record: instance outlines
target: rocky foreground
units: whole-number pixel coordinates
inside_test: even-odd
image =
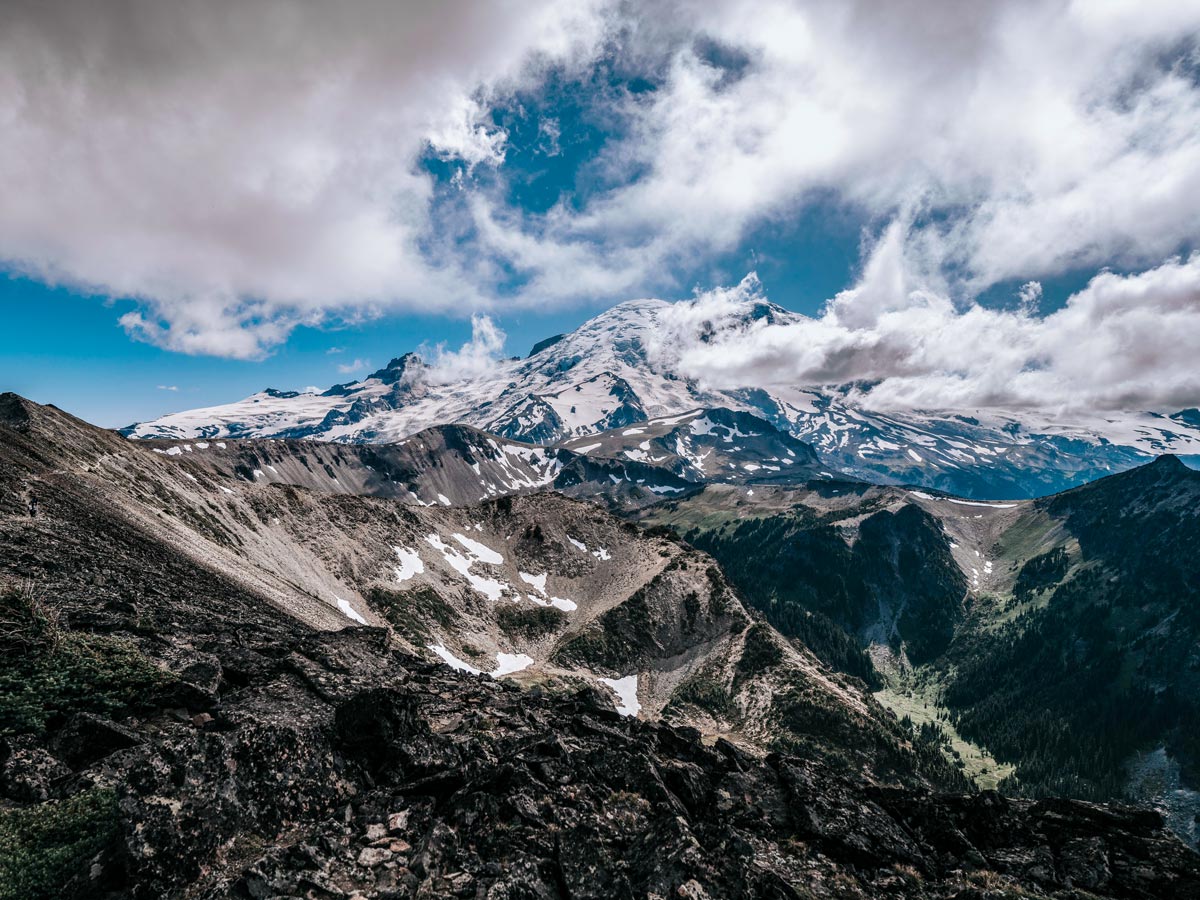
[[[849,781],[812,760],[775,756],[756,759],[723,740],[706,747],[695,732],[620,716],[590,689],[569,697],[541,696],[492,679],[468,677],[389,649],[386,631],[358,627],[335,633],[296,631],[264,638],[229,630],[181,663],[175,676],[145,688],[121,723],[96,712],[76,712],[45,737],[9,738],[4,748],[3,791],[10,799],[73,810],[88,818],[89,854],[58,897],[441,897],[514,898],[715,897],[1200,897],[1200,859],[1166,832],[1154,813],[1064,801],[1013,801],[994,794],[943,796]],[[0,896],[38,896],[16,893],[10,866]]]

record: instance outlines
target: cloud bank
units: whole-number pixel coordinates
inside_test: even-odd
[[[771,358],[802,379],[870,378],[876,403],[1007,402],[1122,402],[1120,397],[1198,397],[1178,345],[1198,303],[1191,282],[1200,216],[1200,6],[1174,2],[834,2],[830,0],[672,0],[662,3],[449,0],[437,5],[358,2],[326,7],[287,0],[166,4],[145,0],[11,0],[0,9],[0,259],[26,274],[140,302],[120,320],[132,337],[185,353],[257,358],[284,341],[297,325],[359,321],[390,312],[491,313],[686,291],[709,261],[745,246],[753,230],[793,220],[820,204],[849,211],[881,237],[862,258],[863,277],[801,331],[763,336],[748,359]],[[530,206],[511,189],[530,174],[530,152],[501,123],[542,103],[537,160],[582,152],[556,203]],[[588,149],[553,105],[552,86],[574,80],[588,87],[574,100],[606,133]],[[1040,318],[1040,281],[1081,270],[1098,274],[1062,311]],[[996,312],[973,302],[989,286],[1022,282],[1016,312]],[[740,376],[739,361],[696,360],[705,377]],[[444,363],[471,368],[487,351]],[[1071,342],[1094,355],[1072,363]],[[1104,275],[1106,266],[1142,275]]]
[[[490,299],[463,270],[463,260],[429,245],[431,180],[417,162],[429,148],[484,166],[503,160],[503,138],[484,121],[479,92],[517,76],[528,60],[585,55],[599,21],[586,3],[566,7],[543,0],[449,0],[438,4],[257,2],[161,3],[154,0],[107,0],[96,2],[14,0],[0,6],[0,175],[6,188],[0,211],[0,257],[33,276],[144,302],[120,322],[135,337],[181,352],[252,358],[283,341],[295,326],[335,316],[355,318],[395,307],[430,310],[484,305]]]
[[[628,169],[639,175],[595,198],[580,213],[562,206],[532,222],[503,209],[485,237],[532,274],[534,287],[551,294],[611,290],[647,279],[673,260],[732,249],[754,225],[787,218],[814,199],[830,199],[870,217],[910,219],[907,252],[963,297],[1009,278],[1037,278],[1083,267],[1154,265],[1195,241],[1200,231],[1200,211],[1190,198],[1200,190],[1200,8],[1170,3],[803,3],[675,3],[663,17],[684,27],[656,23],[649,33],[668,47],[657,92],[628,100],[629,134],[606,158],[615,182]]]
[[[715,388],[826,386],[842,389],[857,403],[876,410],[919,409],[1037,408],[1067,412],[1130,409],[1179,410],[1200,398],[1200,368],[1196,364],[1196,338],[1200,333],[1200,255],[1173,260],[1137,275],[1099,274],[1056,311],[1042,318],[1031,314],[1027,302],[1012,310],[987,309],[975,303],[961,309],[947,296],[914,286],[903,255],[904,231],[894,224],[875,245],[861,281],[829,302],[819,317],[790,316],[779,322],[746,319],[746,304],[763,299],[757,278],[749,276],[735,288],[719,289],[671,307],[662,317],[663,327],[650,351],[655,364]],[[1021,288],[1022,301],[1036,297],[1038,290],[1028,284]]]
[[[449,350],[443,342],[433,346],[423,345],[417,352],[426,363],[426,367],[421,374],[423,380],[436,384],[447,384],[474,379],[489,373],[503,352],[506,336],[490,317],[476,313],[472,318],[472,337],[457,350]]]

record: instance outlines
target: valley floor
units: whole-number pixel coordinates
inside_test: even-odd
[[[949,711],[932,701],[937,692],[936,688],[911,676],[895,687],[889,687],[874,693],[875,699],[901,719],[908,717],[917,727],[929,722],[938,727],[950,741],[949,751],[954,759],[962,762],[964,775],[983,790],[996,790],[1001,781],[1013,773],[1015,766],[998,763],[986,750],[959,735],[949,718]]]

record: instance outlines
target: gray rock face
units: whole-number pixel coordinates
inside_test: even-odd
[[[50,753],[46,747],[29,737],[17,737],[3,742],[0,747],[0,795],[25,803],[43,803],[55,796],[57,784],[70,775],[70,768]]]

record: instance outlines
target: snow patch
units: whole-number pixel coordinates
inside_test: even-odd
[[[518,573],[519,578],[526,583],[534,587],[540,593],[544,595],[546,591],[545,589],[546,585],[547,573],[542,573],[539,575],[534,575],[522,571]]]
[[[355,610],[349,602],[344,599],[339,597],[335,597],[339,609],[345,616],[358,623],[364,625],[368,624],[366,620]]]
[[[440,644],[432,644],[427,647],[437,655],[448,665],[453,669],[475,675],[482,675],[483,671],[475,667],[453,655],[446,647]]]
[[[497,666],[490,674],[496,678],[517,672],[529,667],[534,663],[534,659],[526,654],[512,654],[501,652],[497,653]]]
[[[613,691],[618,696],[617,712],[626,716],[637,716],[641,706],[637,696],[638,678],[637,674],[618,679],[599,678],[599,680]]]
[[[456,532],[452,536],[472,554],[478,558],[481,562],[492,565],[501,565],[504,561],[504,556],[481,543]]]
[[[395,579],[401,582],[409,580],[416,575],[424,572],[424,564],[416,550],[407,549],[399,546],[392,546],[401,563],[394,567]]]
[[[471,587],[493,602],[498,601],[505,592],[515,592],[510,586],[494,579],[482,576],[471,571],[472,564],[487,562],[472,552],[465,556],[454,547],[445,543],[437,534],[426,535],[425,541],[442,554],[447,564],[467,580]],[[456,534],[453,536],[470,549],[469,545],[477,543]],[[477,545],[492,556],[498,558],[502,561],[502,557],[482,545]]]

